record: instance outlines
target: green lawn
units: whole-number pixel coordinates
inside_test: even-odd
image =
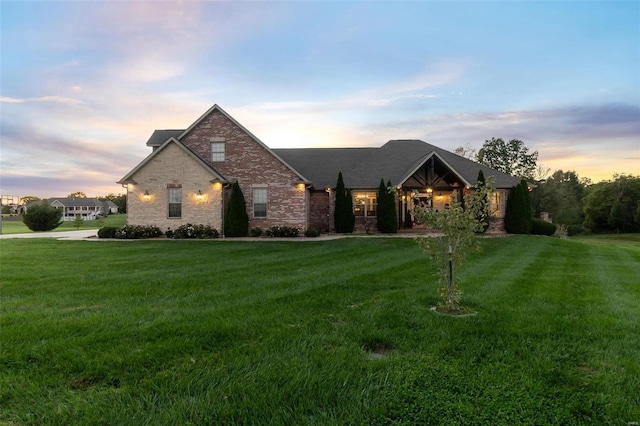
[[[640,238],[616,239],[584,238],[564,240],[545,237],[517,236],[482,240],[483,250],[460,269],[464,303],[480,315],[462,318],[441,316],[428,310],[438,299],[430,264],[412,240],[399,238],[356,238],[314,242],[234,241],[105,241],[1,240],[0,424],[112,424],[116,425],[231,424],[502,424],[506,425],[587,424],[629,425],[640,420]]]
[[[98,229],[105,226],[121,227],[126,224],[127,214],[116,214],[114,215],[110,215],[103,219],[97,220],[83,221],[81,228],[76,228],[72,221],[64,222],[57,228],[50,232],[55,232],[70,231],[88,229]],[[3,214],[2,227],[2,234],[32,233],[21,220],[10,220],[5,216]]]

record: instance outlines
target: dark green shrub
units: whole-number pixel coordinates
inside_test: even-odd
[[[355,217],[353,211],[353,205],[350,191],[345,189],[341,172],[339,172],[335,193],[335,209],[334,213],[335,229],[336,233],[352,233],[355,223]]]
[[[557,227],[555,224],[548,222],[538,218],[532,218],[532,229],[531,233],[535,235],[542,235],[551,236],[555,234]]]
[[[572,224],[574,225],[569,225],[567,228],[567,234],[568,236],[572,236],[585,232],[584,227],[580,224]]]
[[[527,234],[531,233],[532,222],[532,215],[530,195],[528,189],[526,181],[522,179],[521,183],[511,188],[506,205],[504,223],[506,231],[511,234]]]
[[[247,236],[248,232],[249,219],[246,209],[246,205],[244,197],[237,180],[233,185],[228,203],[225,210],[224,233],[226,237],[243,237]]]
[[[23,214],[23,222],[31,231],[50,231],[56,228],[62,224],[62,219],[63,210],[54,208],[45,201],[40,203],[31,205],[28,208],[27,212]]]
[[[259,227],[252,227],[249,233],[251,237],[259,237],[263,235],[263,230]]]
[[[305,237],[318,237],[320,234],[320,230],[315,228],[309,228],[304,232]]]
[[[99,229],[97,233],[99,239],[100,238],[116,238],[116,232],[118,228],[116,227],[104,227]]]
[[[174,236],[174,231],[170,229],[169,227],[165,233],[165,237],[168,238],[173,238]]]
[[[209,225],[197,224],[195,225],[188,223],[178,227],[173,233],[173,239],[195,239],[218,238],[220,233],[214,228]]]
[[[115,238],[122,239],[136,239],[157,238],[163,236],[163,232],[157,226],[145,225],[126,225],[122,227],[117,229],[115,233]]]
[[[297,237],[299,233],[299,229],[294,227],[278,226],[272,226],[265,231],[265,235],[271,237],[283,237],[287,238],[292,237]]]
[[[391,189],[391,185],[389,181],[385,186],[384,180],[381,179],[378,190],[377,198],[377,226],[379,231],[383,233],[397,233],[397,218],[395,202],[395,194]]]
[[[489,227],[490,217],[490,205],[488,196],[485,192],[480,202],[481,206],[476,217],[479,222],[483,223],[483,228],[477,233],[485,233]],[[476,188],[476,194],[480,193],[485,186],[486,188],[486,181],[482,170],[479,170],[477,179]]]

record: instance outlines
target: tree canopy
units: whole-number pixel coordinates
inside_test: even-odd
[[[626,175],[614,175],[614,180],[600,182],[587,188],[584,200],[584,227],[593,232],[609,231],[632,232],[640,232],[640,176]]]
[[[584,219],[584,215],[582,211],[583,203],[583,199],[588,180],[580,179],[575,171],[570,171],[556,170],[547,180],[539,183],[533,193],[533,199],[535,215],[537,217],[543,212],[548,212],[551,218],[554,223],[566,226],[575,225],[581,225]]]
[[[516,139],[512,139],[507,142],[500,138],[493,138],[486,141],[478,152],[477,159],[479,163],[508,174],[529,180],[532,180],[536,172],[538,154],[537,150],[529,154],[529,149],[525,146],[523,141]]]
[[[84,192],[78,191],[79,192],[75,192],[68,195],[67,196],[66,198],[87,198],[86,194]]]

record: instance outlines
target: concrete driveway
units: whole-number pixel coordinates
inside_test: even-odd
[[[54,238],[60,240],[81,240],[93,237],[97,237],[97,233],[98,229],[94,229],[90,230],[67,231],[61,232],[38,232],[18,234],[6,234],[0,235],[0,239],[29,238]]]

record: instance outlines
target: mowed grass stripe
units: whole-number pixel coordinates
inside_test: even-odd
[[[464,298],[480,315],[467,318],[440,317],[428,310],[438,299],[431,263],[410,239],[351,239],[327,242],[143,241],[103,243],[37,241],[2,247],[2,285],[0,369],[0,420],[23,424],[581,424],[628,422],[639,416],[636,393],[638,348],[629,336],[638,324],[623,310],[618,314],[606,304],[611,291],[637,295],[630,285],[637,263],[628,247],[605,245],[611,253],[599,259],[605,277],[614,269],[622,287],[608,288],[593,266],[591,244],[536,237],[513,237],[482,240],[484,251],[471,257],[461,270]],[[15,260],[38,265],[38,272],[13,264]],[[369,351],[379,350],[385,358],[372,357]]]

